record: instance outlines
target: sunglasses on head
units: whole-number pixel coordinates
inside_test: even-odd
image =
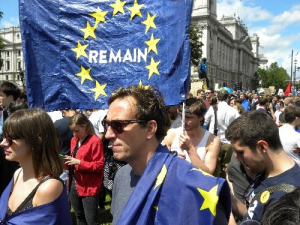
[[[108,127],[110,126],[113,131],[118,134],[120,134],[124,132],[124,127],[128,125],[129,124],[136,123],[140,123],[147,122],[144,120],[110,120],[104,119],[102,122],[102,126],[104,127],[104,131],[107,132]]]

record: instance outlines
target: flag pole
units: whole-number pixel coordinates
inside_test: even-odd
[[[185,100],[182,104],[182,133],[184,133],[185,129],[185,109],[186,105]]]

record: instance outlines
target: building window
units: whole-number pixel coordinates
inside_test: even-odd
[[[18,40],[20,38],[20,34],[19,33],[16,35]]]
[[[6,80],[9,80],[9,76],[7,74],[6,76]]]
[[[18,61],[18,70],[20,71],[22,69],[21,66],[21,61]]]
[[[10,61],[8,61],[10,60],[6,61],[6,70],[10,70]]]
[[[21,56],[21,50],[18,50],[18,56]]]
[[[7,55],[8,58],[10,56],[10,52],[8,50],[6,55]]]

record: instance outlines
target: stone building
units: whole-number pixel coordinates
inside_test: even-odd
[[[192,15],[192,23],[198,25],[202,31],[203,35],[201,40],[204,45],[202,49],[203,53],[202,56],[207,58],[207,74],[211,85],[210,86],[214,88],[218,88],[224,86],[235,87],[236,82],[241,82],[243,90],[252,90],[256,89],[258,82],[256,72],[261,63],[267,64],[267,59],[262,56],[259,52],[260,45],[257,33],[250,37],[246,26],[239,17],[235,15],[231,16],[223,16],[220,21],[217,18],[217,0],[194,0],[194,3]],[[196,68],[192,68],[192,80],[198,78],[197,70]]]
[[[0,69],[0,81],[5,80],[14,82],[21,87],[23,86],[24,78],[24,68],[25,70],[24,64],[22,48],[21,41],[20,27],[12,27],[8,28],[0,29],[0,35],[3,40],[4,46],[4,50],[0,51],[0,61],[2,61],[2,66]]]

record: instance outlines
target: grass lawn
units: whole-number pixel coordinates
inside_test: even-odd
[[[111,225],[112,223],[112,215],[110,213],[110,209],[111,199],[109,194],[106,195],[105,208],[105,212],[98,215],[98,223],[102,225]],[[71,211],[71,212],[73,224],[76,224],[75,214],[72,208]]]

